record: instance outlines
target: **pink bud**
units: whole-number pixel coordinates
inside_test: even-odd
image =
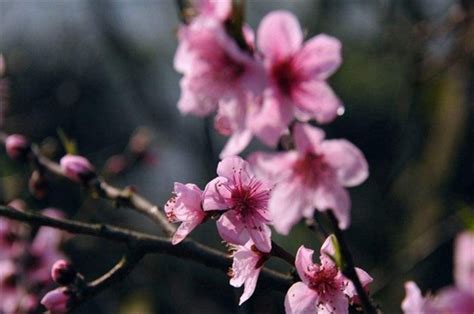
[[[45,308],[53,313],[66,313],[71,307],[73,299],[73,293],[68,289],[64,287],[61,287],[56,289],[49,292],[42,298],[41,303]]]
[[[68,154],[60,159],[60,165],[67,177],[74,181],[79,182],[83,182],[85,183],[96,176],[95,169],[91,163],[85,158],[81,156]]]
[[[75,279],[77,275],[77,273],[73,266],[68,262],[64,260],[57,260],[52,267],[51,274],[52,279],[57,283],[61,285],[68,285],[72,283]]]
[[[8,136],[5,142],[6,149],[7,153],[11,159],[18,160],[22,160],[26,159],[28,153],[30,148],[30,144],[29,142],[24,136],[16,134],[13,134]]]

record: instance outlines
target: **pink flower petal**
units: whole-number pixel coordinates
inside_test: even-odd
[[[456,239],[455,243],[454,262],[454,274],[456,286],[465,291],[469,292],[474,295],[474,232],[469,231],[465,231],[460,234]]]
[[[273,61],[282,60],[289,57],[300,49],[303,39],[303,35],[298,20],[292,13],[285,11],[275,11],[266,15],[262,20],[259,26],[258,31],[257,45],[265,57]]]
[[[189,85],[190,81],[189,77],[185,77],[180,80],[181,94],[180,98],[177,105],[182,115],[193,114],[199,117],[204,117],[208,115],[217,109],[217,103],[216,99],[208,97],[201,97],[197,94],[192,92]]]
[[[340,139],[342,140],[330,140],[324,141],[321,149],[327,158],[326,159],[329,164],[335,169],[339,182],[344,186],[350,187],[359,185],[366,180],[369,174],[367,161],[360,150],[354,145],[346,140]]]
[[[254,272],[257,274],[248,277],[245,283],[243,294],[241,296],[239,301],[239,305],[241,305],[250,298],[253,294],[255,290],[257,282],[260,269],[259,269]]]
[[[416,284],[416,283],[410,281],[410,282],[405,283],[406,296],[401,305],[402,309],[405,314],[416,314],[425,313],[425,301],[422,295],[420,290]]]
[[[318,297],[317,293],[311,289],[302,282],[297,282],[291,286],[286,295],[285,300],[285,310],[286,314],[312,314],[316,313],[317,309]]]
[[[289,152],[273,153],[256,152],[251,154],[247,159],[256,175],[260,177],[265,178],[275,183],[282,181],[289,178],[292,173],[291,169],[298,158],[298,153],[294,151]]]
[[[226,241],[233,244],[238,244],[242,245],[246,243],[249,239],[249,235],[247,231],[244,227],[244,225],[239,219],[236,212],[231,210],[226,212],[221,216],[217,222],[217,227],[219,235]]]
[[[247,231],[250,237],[259,251],[264,252],[270,252],[271,248],[271,229],[264,223],[254,221],[257,219],[250,219],[253,221],[247,223]]]
[[[202,206],[204,211],[226,210],[229,209],[229,205],[228,200],[231,196],[229,191],[221,185],[228,181],[228,179],[224,177],[217,177],[208,183],[203,194]]]
[[[217,173],[219,176],[227,178],[229,180],[235,180],[237,173],[240,173],[243,181],[246,181],[253,177],[253,173],[250,168],[249,163],[240,157],[236,156],[232,156],[223,159],[218,165],[217,169]],[[245,184],[247,182],[241,182]]]
[[[240,153],[247,147],[250,142],[252,138],[252,132],[249,130],[241,130],[243,131],[238,131],[232,134],[219,156],[222,159],[227,157],[234,156]]]
[[[342,62],[341,49],[341,44],[339,40],[333,37],[324,34],[320,34],[312,38],[305,43],[302,49],[295,55],[294,62],[295,66],[301,69],[307,79],[313,79],[324,80],[326,79],[335,72]]]
[[[307,284],[309,283],[308,278],[312,277],[309,275],[310,269],[312,269],[314,264],[313,262],[313,258],[314,250],[308,249],[304,246],[300,246],[299,250],[298,248],[297,254],[295,260],[295,265],[299,276],[304,283]]]
[[[340,100],[335,94],[328,84],[322,81],[308,81],[300,84],[292,91],[292,98],[299,109],[306,113],[320,123],[327,123],[333,121],[338,116],[338,112],[343,108],[343,106]]]
[[[318,304],[317,311],[318,314],[335,314],[333,313],[341,314],[345,314],[349,312],[348,310],[349,306],[349,302],[346,296],[342,293],[336,293],[333,295],[331,295],[329,300],[325,300],[325,302],[321,302]]]
[[[304,153],[315,153],[315,154],[319,153],[321,144],[325,136],[325,132],[320,129],[304,123],[296,123],[293,128],[293,134],[296,148],[299,152]]]
[[[260,258],[260,255],[250,249],[250,245],[253,245],[253,243],[249,241],[245,246],[239,246],[238,250],[234,253],[233,258],[232,273],[233,275],[230,281],[230,284],[235,287],[240,287],[245,284],[243,295],[242,293],[239,304],[240,305],[250,298],[253,293],[255,289],[259,274],[262,267],[256,268],[256,265]]]
[[[279,139],[293,118],[293,110],[291,104],[285,99],[266,93],[261,104],[255,103],[258,101],[255,100],[249,111],[248,121],[247,122],[251,129],[254,135],[258,137],[265,144],[273,147],[277,144]]]
[[[438,310],[439,308],[439,313],[471,314],[474,313],[474,294],[472,290],[462,290],[455,287],[449,287],[443,289],[439,292],[435,301],[435,305]]]
[[[183,221],[181,224],[177,229],[172,239],[172,244],[175,245],[179,244],[182,241],[202,222],[203,218],[204,217],[197,216],[197,214],[195,219],[191,219],[187,221]]]
[[[313,203],[316,208],[320,211],[333,210],[334,214],[338,220],[340,229],[345,229],[349,226],[350,222],[350,207],[351,203],[349,195],[347,191],[336,182],[332,182],[329,180],[318,185],[318,186],[314,192],[314,198]]]
[[[269,204],[269,209],[273,219],[273,225],[276,231],[284,235],[288,234],[293,226],[302,218],[302,213],[307,208],[312,206],[311,202],[306,202],[307,196],[302,188],[298,184],[281,182],[282,183],[277,184],[271,193]]]
[[[373,281],[373,279],[367,272],[360,268],[356,267],[355,268],[356,272],[362,285],[366,290],[368,289],[368,285]],[[357,298],[357,292],[354,285],[353,285],[352,281],[351,281],[347,279],[347,285],[345,289],[344,288],[344,292],[349,298],[354,299],[352,298]]]

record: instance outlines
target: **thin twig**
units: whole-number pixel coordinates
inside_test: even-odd
[[[99,178],[88,182],[86,187],[93,191],[95,191],[102,197],[109,200],[117,202],[119,204],[132,208],[136,211],[148,217],[154,222],[161,227],[163,231],[166,235],[171,236],[176,230],[174,226],[169,223],[159,206],[154,204],[136,192],[128,188],[122,189],[116,188]],[[57,176],[68,179],[58,163],[46,157],[42,154],[37,146],[33,145],[31,147],[31,151],[33,159],[37,164],[49,172]],[[7,136],[5,133],[0,133],[0,140],[3,144]]]
[[[80,300],[80,301],[84,301],[94,296],[112,285],[117,282],[119,282],[127,276],[135,267],[145,255],[143,251],[139,250],[131,250],[126,253],[116,265],[106,273],[100,277],[93,281],[88,284]]]
[[[92,224],[65,219],[55,219],[38,214],[29,212],[23,212],[4,206],[0,206],[0,216],[24,222],[34,226],[47,226],[67,231],[71,233],[87,235],[98,237],[118,242],[124,243],[132,249],[141,250],[144,254],[153,253],[165,254],[185,259],[192,260],[208,267],[218,269],[227,272],[232,262],[230,256],[212,248],[192,240],[186,240],[178,245],[172,245],[170,240],[166,238],[105,224]],[[262,280],[267,282],[272,289],[284,292],[289,288],[292,283],[292,277],[269,269],[263,269],[262,273]]]
[[[352,256],[350,252],[346,242],[342,231],[339,227],[337,219],[331,210],[328,210],[327,212],[332,225],[340,248],[340,252],[342,259],[341,271],[346,277],[352,281],[365,312],[371,314],[376,314],[377,312],[376,308],[371,302],[366,292],[361,283],[356,271]]]

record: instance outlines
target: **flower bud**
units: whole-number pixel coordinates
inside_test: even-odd
[[[68,262],[64,260],[58,260],[53,264],[51,272],[51,276],[54,281],[59,284],[64,286],[73,283],[76,277],[77,277],[77,273],[73,266]]]
[[[14,135],[9,135],[6,139],[5,143],[6,151],[9,157],[14,160],[24,160],[26,159],[30,149],[30,144],[29,142],[24,136],[16,134],[12,134]]]
[[[67,313],[73,305],[74,298],[74,294],[69,289],[64,287],[61,287],[56,289],[49,292],[42,298],[41,303],[45,308],[53,313],[57,313],[58,314],[63,313]]]
[[[92,179],[96,176],[95,169],[91,163],[85,158],[81,156],[68,154],[60,159],[60,165],[67,177],[76,182],[81,182],[86,183]]]

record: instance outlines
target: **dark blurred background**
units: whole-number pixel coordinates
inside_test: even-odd
[[[346,137],[360,147],[369,161],[372,176],[362,186],[352,189],[352,225],[347,235],[357,264],[368,271],[375,279],[371,295],[386,313],[397,313],[404,295],[403,281],[416,280],[423,291],[434,291],[452,282],[452,240],[473,210],[474,172],[474,27],[471,1],[437,0],[385,0],[373,1],[311,0],[247,0],[248,23],[256,29],[263,16],[271,10],[288,8],[298,16],[309,37],[322,32],[338,37],[344,44],[344,64],[330,82],[347,107],[345,114],[332,124],[324,127],[330,138]],[[6,57],[8,83],[4,78],[0,84],[11,87],[9,97],[0,98],[3,113],[2,128],[9,133],[22,133],[41,145],[44,152],[57,159],[64,153],[57,131],[74,139],[81,154],[87,156],[114,184],[122,187],[130,185],[158,204],[165,204],[176,181],[197,183],[201,187],[214,176],[220,150],[225,140],[214,132],[212,120],[180,115],[176,107],[179,94],[179,76],[172,67],[178,22],[176,5],[173,0],[92,0],[88,1],[0,0],[0,53]],[[258,289],[252,298],[241,307],[237,306],[241,291],[229,286],[227,277],[222,272],[171,257],[155,255],[148,256],[126,280],[103,293],[80,308],[79,313],[275,313],[283,311],[283,295],[266,288]],[[160,233],[153,224],[130,210],[113,208],[110,203],[95,199],[78,187],[58,179],[52,181],[50,192],[45,199],[37,200],[27,192],[29,168],[10,161],[4,153],[0,157],[1,201],[5,203],[19,197],[26,200],[31,208],[59,207],[78,220],[99,221]],[[106,271],[120,258],[123,247],[100,240],[79,236],[69,241],[64,249],[80,271],[90,280]],[[138,127],[152,141],[146,157],[132,163],[122,171],[109,173],[108,159],[130,149],[129,140]],[[320,243],[302,222],[287,238],[276,236],[276,241],[294,253],[302,243],[318,250]],[[213,223],[209,223],[192,234],[196,238],[223,250]],[[264,148],[255,142],[246,152]],[[285,270],[285,265],[275,262],[270,265]]]

